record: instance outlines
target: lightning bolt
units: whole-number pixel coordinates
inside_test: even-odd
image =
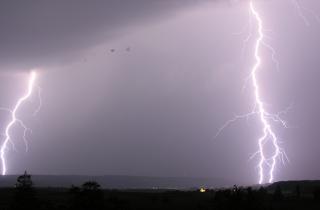
[[[243,119],[248,119],[254,116],[258,116],[262,129],[262,133],[258,140],[258,151],[253,154],[250,158],[259,157],[257,168],[259,169],[259,176],[258,183],[261,184],[267,182],[272,183],[274,179],[275,169],[276,169],[278,160],[281,160],[283,164],[289,160],[285,152],[280,146],[280,142],[272,126],[277,123],[288,129],[287,122],[281,118],[282,115],[287,113],[291,108],[291,106],[284,110],[274,114],[267,111],[260,92],[260,88],[258,78],[258,73],[261,69],[262,59],[260,55],[260,51],[262,47],[266,48],[270,52],[272,60],[277,70],[279,70],[279,63],[276,57],[276,51],[266,40],[268,37],[264,28],[263,21],[259,13],[256,9],[253,3],[253,0],[249,1],[250,16],[249,23],[245,28],[249,28],[249,33],[243,42],[242,55],[248,43],[253,37],[252,28],[252,21],[256,22],[257,27],[256,31],[257,37],[254,43],[254,58],[255,62],[252,68],[251,68],[249,76],[245,80],[245,84],[243,88],[244,89],[248,81],[252,81],[253,93],[255,102],[251,112],[235,116],[229,120],[219,129],[214,138],[217,138],[223,130],[231,124]],[[311,25],[308,16],[310,16],[320,24],[320,17],[312,10],[301,5],[298,0],[290,0],[294,7],[298,15],[307,27]],[[271,155],[267,153],[267,145],[272,145],[272,151]],[[305,15],[306,12],[309,15]]]
[[[19,109],[23,104],[32,94],[34,88],[34,84],[36,79],[36,74],[33,70],[30,74],[28,84],[27,92],[21,98],[20,97],[12,110],[4,109],[7,110],[11,113],[11,120],[6,127],[5,132],[5,139],[2,144],[1,147],[0,151],[0,155],[2,166],[2,175],[6,175],[7,168],[6,163],[6,159],[5,152],[7,148],[8,143],[11,143],[14,149],[14,144],[11,139],[10,132],[11,129],[13,125],[18,124],[24,129],[23,138],[24,142],[26,146],[26,150],[28,150],[28,144],[26,138],[26,133],[28,129],[22,120],[21,120],[16,116]]]
[[[218,137],[223,130],[231,124],[241,119],[248,119],[253,116],[258,116],[262,129],[262,133],[258,140],[258,151],[253,154],[250,159],[257,156],[259,157],[258,165],[259,173],[258,183],[261,184],[267,182],[272,183],[274,179],[274,175],[278,160],[284,162],[289,160],[284,150],[280,146],[280,141],[273,129],[273,123],[280,123],[283,127],[287,128],[287,122],[282,119],[281,115],[286,113],[290,110],[291,106],[285,110],[275,114],[269,113],[266,109],[260,92],[260,88],[258,78],[258,73],[261,68],[262,60],[260,54],[261,47],[264,47],[270,51],[272,60],[274,62],[276,69],[279,69],[279,63],[276,59],[276,52],[272,46],[268,44],[265,40],[267,36],[264,33],[263,21],[259,13],[256,9],[252,0],[249,4],[250,13],[250,17],[256,22],[257,26],[256,32],[257,36],[254,43],[254,58],[255,62],[246,81],[251,80],[252,81],[253,93],[255,102],[252,111],[248,113],[240,115],[236,115],[233,119],[227,121],[218,131],[215,137]],[[268,155],[266,149],[267,145],[272,145],[272,153]],[[251,31],[243,43],[246,44],[253,36]]]
[[[259,14],[255,8],[253,3],[251,0],[250,4],[250,8],[251,12],[256,20],[258,25],[258,37],[256,41],[255,46],[254,54],[256,62],[252,69],[251,73],[251,77],[254,89],[255,102],[258,112],[263,128],[263,135],[258,139],[260,159],[258,166],[259,168],[259,184],[263,183],[265,178],[264,169],[264,164],[267,164],[269,167],[269,183],[273,182],[274,176],[274,172],[276,165],[276,161],[281,152],[276,134],[272,129],[271,125],[267,119],[270,115],[266,112],[259,90],[259,86],[257,78],[257,73],[261,65],[261,59],[259,53],[264,37],[263,30],[263,23],[261,18]],[[274,153],[269,160],[264,153],[264,144],[270,139],[274,147]]]
[[[255,100],[255,109],[251,113],[244,115],[240,116],[236,116],[233,120],[226,122],[230,123],[235,121],[240,118],[247,117],[254,114],[258,114],[262,125],[263,134],[258,140],[259,150],[254,155],[259,154],[260,160],[258,164],[259,172],[259,184],[264,183],[266,178],[265,171],[265,164],[268,168],[267,174],[269,178],[267,182],[272,183],[274,179],[274,174],[278,158],[284,162],[284,156],[289,162],[289,160],[284,151],[279,145],[280,143],[278,138],[272,128],[270,121],[280,123],[287,128],[287,125],[285,121],[281,119],[280,115],[287,112],[291,107],[287,108],[288,109],[277,114],[271,114],[266,111],[259,90],[259,86],[257,78],[257,73],[261,66],[261,58],[259,54],[260,49],[262,45],[269,49],[272,55],[272,59],[278,70],[279,68],[279,62],[275,58],[275,51],[272,46],[267,44],[264,40],[265,36],[263,28],[263,22],[258,12],[254,6],[253,1],[250,1],[250,10],[257,23],[258,27],[257,29],[258,37],[256,40],[254,50],[255,63],[252,68],[250,76],[253,84]],[[303,11],[308,12],[316,21],[320,23],[320,18],[314,11],[303,6],[296,0],[291,0],[300,18],[302,19],[306,26],[310,26],[310,23],[308,19],[304,14]],[[274,148],[272,157],[267,157],[265,153],[265,143],[271,142]]]

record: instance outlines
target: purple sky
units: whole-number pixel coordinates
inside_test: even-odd
[[[242,90],[253,63],[253,52],[254,36],[247,44],[243,54],[242,47],[248,31],[241,33],[249,20],[248,1],[170,0],[145,0],[67,1],[43,1],[33,0],[28,2],[0,1],[0,107],[11,107],[25,90],[29,68],[40,67],[38,83],[42,90],[42,108],[36,117],[31,116],[38,102],[35,94],[18,114],[34,132],[28,134],[29,152],[25,154],[19,126],[12,131],[17,143],[17,152],[7,151],[8,174],[20,173],[27,169],[34,174],[120,174],[127,175],[221,177],[241,182],[256,183],[258,178],[256,166],[257,159],[249,160],[250,155],[257,150],[257,138],[260,134],[260,123],[255,117],[231,125],[218,138],[214,137],[220,126],[235,115],[251,111],[253,101],[250,83]],[[274,67],[268,51],[262,49],[263,67],[259,76],[261,92],[270,112],[278,112],[292,104],[292,109],[284,117],[291,127],[286,130],[276,125],[275,129],[290,160],[286,165],[278,165],[274,180],[303,179],[320,179],[319,151],[320,121],[319,71],[320,23],[312,13],[320,14],[320,2],[316,0],[300,1],[301,5],[313,11],[303,10],[311,25],[306,25],[290,0],[255,1],[270,38],[268,42],[275,48],[280,65],[279,71]],[[10,116],[3,111],[0,115],[0,127],[2,134]]]

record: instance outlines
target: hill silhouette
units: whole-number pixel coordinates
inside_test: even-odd
[[[299,186],[301,194],[312,194],[316,188],[320,188],[320,180],[295,180],[291,181],[281,181],[273,183],[267,187],[268,190],[272,192],[279,186],[285,194],[286,193],[287,193],[295,191],[298,186]]]

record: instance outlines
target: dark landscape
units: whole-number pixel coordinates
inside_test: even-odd
[[[166,178],[124,177],[110,176],[98,177],[72,176],[35,176],[42,186],[49,185],[53,187],[41,187],[36,185],[33,181],[33,177],[26,173],[24,175],[18,176],[11,176],[7,178],[8,183],[17,178],[13,187],[0,187],[0,209],[67,209],[132,209],[204,209],[261,209],[265,210],[290,209],[313,209],[315,210],[320,208],[320,181],[291,181],[277,182],[270,185],[258,186],[238,186],[214,188],[208,188],[196,186],[196,182],[202,180],[186,179],[180,180],[181,185],[186,186],[194,184],[194,187],[188,189],[160,188],[154,188],[145,187],[154,182],[154,186],[160,183],[164,186],[165,182],[172,181],[171,185],[177,187],[180,185],[174,185],[174,182],[180,183],[179,178],[171,179]],[[114,180],[125,182],[122,189],[114,189],[101,187],[97,180],[109,179]],[[67,185],[67,182],[73,180],[70,178],[75,178],[74,184],[85,178],[92,178],[79,185],[71,185],[68,187],[58,187],[54,185]],[[137,186],[126,190],[124,186]]]

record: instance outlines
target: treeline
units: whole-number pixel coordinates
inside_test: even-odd
[[[72,186],[68,189],[62,188],[35,188],[30,175],[26,172],[18,178],[14,188],[0,189],[0,209],[11,209],[15,210],[26,209],[38,210],[47,209],[71,210],[75,209],[79,210],[122,209],[216,209],[220,210],[234,209],[263,210],[268,209],[272,210],[277,209],[320,209],[320,188],[316,186],[312,194],[303,194],[298,184],[294,190],[283,192],[279,184],[271,191],[264,187],[256,188],[247,187],[246,188],[235,186],[229,189],[193,191],[135,191],[137,192],[130,191],[102,190],[99,184],[94,181],[89,181],[84,183],[80,186]]]
[[[214,201],[216,209],[271,209],[269,210],[276,209],[320,209],[320,188],[316,186],[312,194],[302,194],[299,185],[296,186],[295,190],[283,192],[280,186],[278,184],[273,192],[268,191],[267,188],[261,187],[257,189],[254,189],[251,187],[244,188],[235,186],[231,189],[220,190],[214,191]]]

